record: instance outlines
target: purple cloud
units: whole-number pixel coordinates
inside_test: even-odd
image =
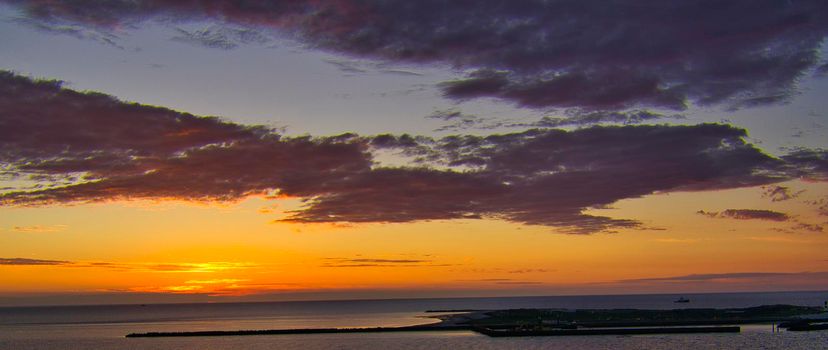
[[[468,129],[491,129],[499,127],[503,125],[503,123],[463,113],[456,109],[450,109],[446,110],[438,110],[429,115],[425,118],[444,121],[450,123],[434,130],[435,132],[446,131],[456,131]]]
[[[99,93],[80,93],[61,87],[59,82],[34,80],[5,72],[0,77],[0,168],[5,178],[22,178],[38,184],[31,188],[13,188],[0,192],[0,206],[28,206],[136,199],[177,199],[206,202],[239,200],[252,195],[272,194],[302,198],[304,206],[279,219],[286,222],[312,223],[327,222],[362,223],[491,218],[532,225],[556,226],[569,233],[588,233],[641,226],[636,221],[585,214],[587,209],[604,207],[619,200],[660,192],[710,190],[773,184],[797,177],[828,178],[824,151],[800,149],[778,159],[745,142],[746,130],[722,124],[591,127],[574,130],[538,129],[489,136],[455,135],[438,139],[406,135],[361,136],[353,134],[322,137],[286,137],[266,128],[235,124],[212,117],[202,117],[163,108],[125,102]],[[418,167],[384,167],[375,163],[372,152],[382,149],[395,150],[417,158]]]
[[[491,217],[529,224],[571,227],[576,232],[600,231],[613,227],[637,227],[638,222],[585,215],[583,211],[588,208],[604,206],[623,198],[633,198],[657,192],[684,190],[707,190],[758,185],[777,182],[787,177],[784,169],[789,165],[762,152],[744,141],[745,131],[727,125],[703,124],[694,126],[649,126],[595,127],[571,131],[555,130],[530,130],[526,132],[485,136],[451,136],[435,140],[424,150],[422,141],[410,147],[404,142],[383,142],[397,147],[410,148],[425,164],[438,163],[452,167],[469,167],[476,170],[456,175],[456,185],[448,186],[454,192],[435,197],[443,186],[428,183],[433,177],[426,171],[416,178],[432,190],[412,193],[403,192],[405,188],[373,188],[375,192],[357,191],[352,195],[344,191],[330,197],[320,196],[307,211],[297,213],[293,220],[323,220],[327,217],[347,216],[348,207],[387,202],[391,207],[378,206],[374,214],[395,206],[394,212],[415,215],[412,210],[399,210],[401,206],[414,206],[424,201],[435,203],[435,211],[442,213],[436,218]]]
[[[103,94],[78,92],[61,88],[60,82],[37,81],[0,71],[0,157],[5,177],[23,177],[44,183],[46,188],[29,191],[13,191],[0,195],[0,203],[25,205],[138,198],[174,198],[198,200],[230,200],[275,189],[282,189],[299,196],[319,192],[306,188],[311,185],[322,188],[343,177],[348,172],[363,172],[370,167],[370,159],[360,144],[335,137],[314,139],[307,137],[285,138],[262,127],[249,127],[225,122],[213,117],[200,117],[163,108],[124,102]]]
[[[100,93],[82,93],[60,87],[63,82],[41,80],[37,81],[0,70],[0,108],[3,112],[0,121],[0,160],[19,162],[25,159],[28,167],[66,172],[82,169],[90,165],[102,165],[125,172],[141,171],[128,165],[136,159],[146,159],[146,163],[160,156],[166,156],[189,147],[208,145],[256,137],[266,132],[262,127],[245,127],[220,121],[216,118],[195,116],[163,108],[124,102]],[[72,160],[55,161],[56,156],[62,155]],[[66,132],[78,129],[83,130],[78,132]]]
[[[689,104],[737,108],[785,102],[795,94],[797,79],[811,70],[825,72],[825,63],[820,61],[819,49],[828,31],[828,3],[821,0],[777,1],[765,0],[708,1],[703,3],[679,1],[609,2],[596,3],[572,0],[503,2],[498,0],[466,1],[303,1],[250,3],[225,0],[170,1],[158,0],[89,2],[32,0],[3,0],[20,8],[28,20],[51,25],[59,24],[80,25],[104,31],[115,27],[124,28],[150,20],[201,21],[206,20],[252,30],[270,30],[320,49],[352,57],[391,62],[451,65],[469,72],[466,77],[441,84],[444,94],[451,99],[495,98],[531,108],[572,107],[591,109],[621,109],[656,107],[682,110]],[[184,35],[209,46],[227,48],[245,40],[220,33],[206,32]]]
[[[444,97],[460,100],[488,97],[511,101],[522,107],[538,108],[549,107],[580,107],[592,109],[619,109],[643,106],[680,110],[685,108],[686,95],[659,87],[658,78],[644,76],[638,72],[624,70],[595,72],[572,72],[563,74],[550,72],[547,78],[534,76],[524,77],[518,73],[495,72],[488,70],[479,70],[470,74],[468,78],[442,83]]]

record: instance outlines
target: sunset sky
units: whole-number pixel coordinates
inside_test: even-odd
[[[427,297],[828,290],[828,2],[823,0],[651,1],[339,1],[119,0],[95,1],[0,0],[0,305],[236,301]]]

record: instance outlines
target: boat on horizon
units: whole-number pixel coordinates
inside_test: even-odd
[[[682,297],[680,297],[680,298],[674,301],[674,303],[689,303],[690,301],[689,299]]]

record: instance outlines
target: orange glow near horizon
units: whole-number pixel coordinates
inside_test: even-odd
[[[823,252],[828,240],[822,232],[795,231],[797,225],[824,221],[807,201],[824,195],[828,186],[819,183],[793,182],[787,185],[808,191],[798,202],[774,203],[759,200],[761,188],[747,188],[725,191],[660,194],[618,202],[611,208],[594,210],[591,214],[640,220],[645,228],[589,235],[562,234],[549,227],[520,225],[496,220],[464,220],[390,224],[367,224],[353,225],[273,223],[273,213],[260,214],[259,209],[274,204],[258,196],[234,205],[208,206],[179,203],[148,207],[136,202],[64,207],[4,209],[2,221],[10,223],[0,235],[0,255],[39,261],[39,265],[0,265],[1,294],[129,292],[242,296],[272,293],[277,300],[279,293],[330,292],[333,299],[342,291],[372,290],[380,298],[385,291],[421,290],[438,296],[440,291],[536,295],[586,293],[597,294],[687,291],[726,291],[778,289],[817,289],[825,284],[828,265]],[[714,212],[729,208],[773,209],[787,212],[795,221],[740,220],[699,215],[698,210]],[[767,287],[764,275],[728,275],[734,273],[776,273],[777,284]],[[59,227],[34,232],[36,227]]]

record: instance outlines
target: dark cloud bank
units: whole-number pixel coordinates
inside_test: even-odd
[[[784,102],[796,93],[796,81],[807,74],[824,75],[826,64],[819,58],[819,49],[828,31],[828,2],[823,0],[639,1],[528,0],[524,1],[483,0],[465,1],[420,0],[416,1],[345,0],[335,1],[286,1],[258,2],[219,0],[112,0],[108,1],[2,0],[21,9],[25,20],[48,25],[79,25],[105,32],[116,27],[122,30],[149,21],[207,21],[231,28],[211,27],[201,31],[182,31],[176,39],[224,49],[266,39],[256,30],[293,38],[309,46],[357,58],[391,62],[453,66],[467,73],[464,78],[440,84],[445,97],[460,100],[488,97],[503,100],[525,107],[570,107],[600,110],[657,107],[681,111],[690,104],[736,108]]]
[[[211,117],[200,117],[163,108],[124,102],[100,93],[82,93],[63,88],[57,81],[37,81],[6,72],[0,73],[0,177],[33,182],[37,185],[7,190],[0,195],[1,206],[33,206],[138,199],[177,199],[197,201],[234,201],[253,195],[277,195],[303,198],[305,206],[280,220],[291,222],[407,222],[420,220],[493,218],[524,224],[555,226],[576,234],[639,226],[636,221],[587,215],[584,210],[658,192],[710,190],[770,184],[801,177],[822,181],[828,178],[826,151],[799,149],[778,159],[745,142],[746,130],[723,124],[593,127],[570,131],[554,129],[532,129],[523,132],[485,136],[456,135],[438,139],[400,135],[361,136],[352,134],[324,137],[286,137],[262,127],[235,124]],[[381,149],[416,157],[417,167],[384,167],[375,162],[371,152]]]

